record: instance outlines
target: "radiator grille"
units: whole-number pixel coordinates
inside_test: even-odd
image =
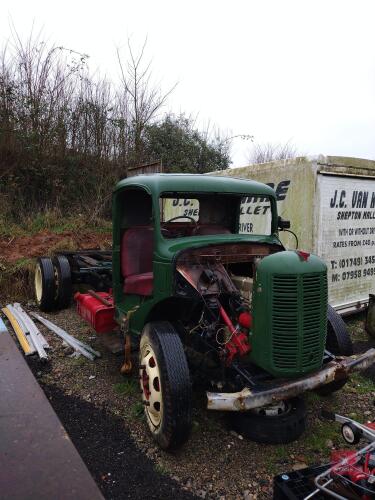
[[[288,371],[295,370],[299,372],[305,372],[313,369],[321,363],[322,359],[325,341],[326,321],[327,287],[326,275],[321,273],[292,275],[274,275],[272,281],[273,285],[271,325],[273,362],[276,369]]]

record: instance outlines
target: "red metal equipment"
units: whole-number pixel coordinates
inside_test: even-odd
[[[333,416],[336,421],[342,423],[342,434],[346,442],[350,444],[357,444],[362,437],[371,443],[359,450],[333,450],[331,454],[331,460],[332,466],[324,472],[315,478],[315,485],[319,488],[315,492],[305,498],[313,498],[314,494],[321,490],[327,495],[342,500],[349,498],[368,500],[375,498],[375,422],[368,422],[365,424],[361,424],[349,418],[337,414]]]
[[[114,311],[113,296],[106,292],[95,292],[89,291],[88,293],[82,294],[78,292],[74,295],[77,305],[77,311],[80,316],[92,325],[92,326],[97,333],[107,333],[112,331],[118,326],[114,319]]]
[[[348,450],[334,450],[331,454],[331,462],[336,465],[333,466],[331,472],[331,477],[334,481],[336,478],[344,482],[348,488],[352,489],[351,493],[355,493],[363,500],[369,500],[374,498],[375,492],[371,480],[374,476],[375,468],[375,456],[373,451],[369,451],[359,458],[356,451]]]
[[[244,332],[239,330],[235,328],[231,320],[224,309],[220,303],[219,306],[219,311],[222,318],[224,322],[228,328],[231,335],[230,339],[225,345],[227,356],[226,361],[229,366],[236,355],[243,356],[249,353],[251,349],[251,347],[248,341],[248,336]],[[242,312],[239,316],[243,315],[248,314],[249,318],[243,316],[242,322],[246,324],[251,324],[251,317],[249,313]]]
[[[251,314],[247,311],[244,311],[239,314],[238,321],[239,325],[247,329],[250,329],[252,325],[252,318]]]
[[[275,477],[274,484],[274,499],[281,500],[291,499],[296,500],[297,498],[302,500],[334,498],[338,500],[369,500],[375,498],[375,422],[369,422],[362,424],[352,419],[339,415],[323,413],[325,418],[342,423],[341,433],[344,439],[348,444],[356,444],[362,439],[370,441],[368,445],[358,450],[332,450],[330,464],[302,469],[297,472],[285,473]],[[313,490],[313,486],[314,483],[317,489]]]

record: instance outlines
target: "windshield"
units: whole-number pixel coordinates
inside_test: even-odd
[[[211,194],[193,194],[189,196],[187,193],[175,194],[163,194],[160,199],[160,215],[162,235],[166,238],[173,238],[204,235],[227,234],[239,234],[270,235],[272,231],[272,213],[270,197],[253,195]]]

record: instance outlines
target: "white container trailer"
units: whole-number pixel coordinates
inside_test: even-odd
[[[370,293],[374,293],[375,267],[375,161],[352,158],[319,156],[319,157],[301,157],[294,159],[228,169],[213,174],[253,179],[269,184],[275,189],[278,202],[278,212],[283,218],[291,221],[291,229],[298,235],[299,249],[318,254],[328,265],[329,303],[343,315],[366,307]],[[292,235],[280,231],[280,237],[287,248],[295,248],[295,241]]]

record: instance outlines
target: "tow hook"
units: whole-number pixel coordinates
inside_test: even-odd
[[[131,350],[131,342],[130,335],[126,333],[125,338],[125,355],[124,362],[120,370],[121,374],[130,374],[132,371]]]

